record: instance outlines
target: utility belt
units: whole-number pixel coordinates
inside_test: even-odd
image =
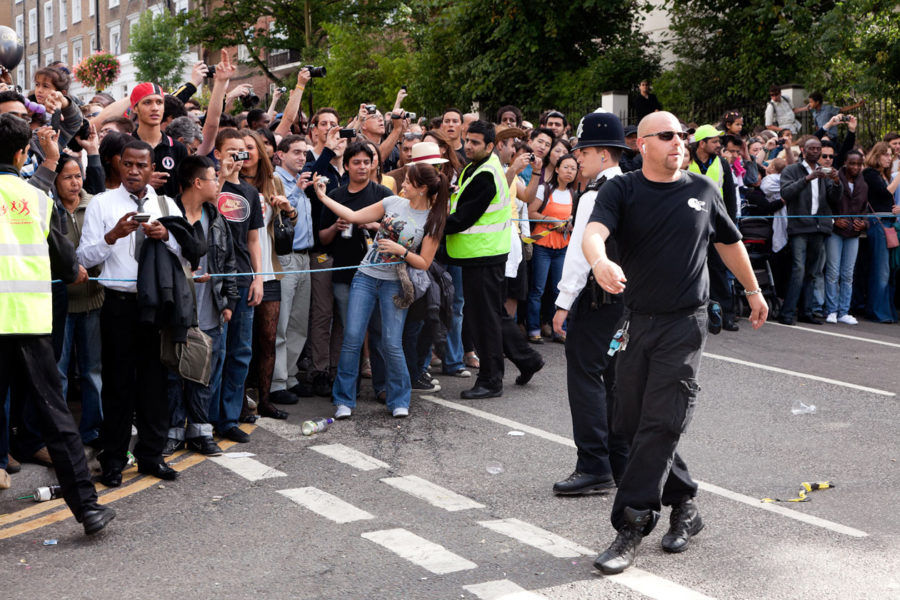
[[[612,294],[603,289],[596,280],[592,272],[589,273],[585,291],[588,295],[591,310],[598,310],[601,306],[615,304],[620,304],[623,302],[621,294]]]

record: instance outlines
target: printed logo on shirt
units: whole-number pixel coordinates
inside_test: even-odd
[[[175,166],[174,159],[170,156],[164,156],[161,162],[164,169],[169,170],[173,170]]]
[[[695,198],[690,198],[687,203],[689,207],[693,208],[694,210],[698,212],[702,211],[707,209],[705,207],[706,203]]]
[[[244,222],[250,217],[250,204],[248,200],[242,196],[233,193],[223,192],[217,198],[216,205],[219,213],[227,220],[233,222]]]
[[[414,240],[414,235],[410,237],[409,232],[404,232],[408,222],[400,218],[399,215],[391,213],[384,216],[381,222],[381,226],[375,237],[375,241],[371,247],[369,254],[369,260],[370,264],[387,264],[399,262],[402,260],[399,256],[378,252],[378,242],[382,239],[388,239],[398,243],[406,248],[410,247]],[[415,234],[415,227],[411,231]]]

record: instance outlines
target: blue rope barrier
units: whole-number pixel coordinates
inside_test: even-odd
[[[819,218],[823,219],[827,218],[831,219],[842,218],[882,218],[895,217],[899,216],[891,213],[871,213],[869,214],[847,215],[761,215],[757,216],[747,215],[743,215],[736,217],[739,219],[765,219],[788,218]]]

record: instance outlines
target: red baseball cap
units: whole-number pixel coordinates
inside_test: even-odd
[[[133,108],[144,98],[149,95],[155,95],[164,96],[165,92],[159,85],[149,82],[145,82],[137,85],[131,92],[130,99],[131,107]]]

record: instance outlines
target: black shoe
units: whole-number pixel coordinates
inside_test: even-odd
[[[299,398],[306,398],[313,397],[314,393],[312,387],[308,384],[304,382],[298,382],[297,384],[288,389],[288,392]]]
[[[259,416],[282,420],[287,419],[289,415],[287,412],[283,411],[268,403],[265,403],[258,405],[257,410]]]
[[[622,528],[618,531],[617,536],[609,547],[595,559],[594,566],[604,574],[611,575],[620,573],[632,565],[646,528],[653,519],[653,514],[651,510],[638,511],[626,506],[625,511],[626,521]]]
[[[184,441],[173,438],[168,438],[162,453],[163,456],[170,456],[176,452],[184,447]]]
[[[810,313],[806,313],[800,315],[798,319],[800,322],[817,325],[822,325],[823,321],[815,316],[814,314]]]
[[[173,469],[163,462],[160,463],[138,464],[138,472],[147,475],[155,476],[160,479],[171,481],[177,479],[179,475],[179,472]]]
[[[229,440],[234,441],[240,443],[248,443],[250,439],[249,435],[236,426],[224,432],[220,432],[220,436]]]
[[[104,470],[99,478],[100,483],[101,483],[107,487],[111,488],[120,486],[122,482],[122,472],[119,470],[110,470],[108,471]]]
[[[816,310],[811,313],[813,316],[819,319],[825,319],[826,315],[821,311],[820,310]]]
[[[525,369],[520,372],[515,381],[515,385],[523,386],[527,384],[537,372],[541,370],[544,366],[544,362],[542,359],[539,364],[535,368],[531,369]]]
[[[82,522],[84,529],[86,535],[92,535],[103,529],[109,522],[115,518],[116,514],[112,508],[95,504],[83,511],[82,516]]]
[[[734,332],[739,331],[739,327],[733,319],[725,319],[722,325],[722,329],[727,331]]]
[[[670,516],[670,527],[667,533],[663,536],[661,544],[664,551],[671,553],[679,553],[686,550],[690,542],[691,537],[697,534],[703,529],[704,525],[698,511],[695,503],[691,497],[684,497],[679,505],[673,506]]]
[[[794,326],[796,325],[796,321],[794,318],[786,317],[779,315],[777,319],[778,322],[784,325]]]
[[[188,440],[187,444],[190,449],[206,456],[220,456],[223,452],[219,446],[214,441],[212,437],[204,436]]]
[[[386,404],[386,391],[381,391],[377,393],[375,397],[375,401],[381,404]]]
[[[297,404],[299,401],[299,397],[286,390],[281,390],[270,393],[269,397],[269,401],[274,404],[291,405]]]
[[[496,390],[492,390],[477,383],[472,389],[464,390],[459,394],[462,399],[482,399],[498,397],[502,397],[502,388]]]
[[[413,392],[424,393],[429,393],[441,391],[441,386],[433,384],[429,376],[427,379],[425,375],[420,375],[417,379],[411,382],[411,388]]]
[[[313,377],[312,384],[314,395],[329,398],[332,396],[332,388],[333,382],[326,372],[318,372]]]
[[[553,485],[553,492],[559,495],[583,495],[595,493],[602,493],[614,489],[616,485],[612,478],[603,478],[595,475],[574,471],[567,479],[558,482]]]

